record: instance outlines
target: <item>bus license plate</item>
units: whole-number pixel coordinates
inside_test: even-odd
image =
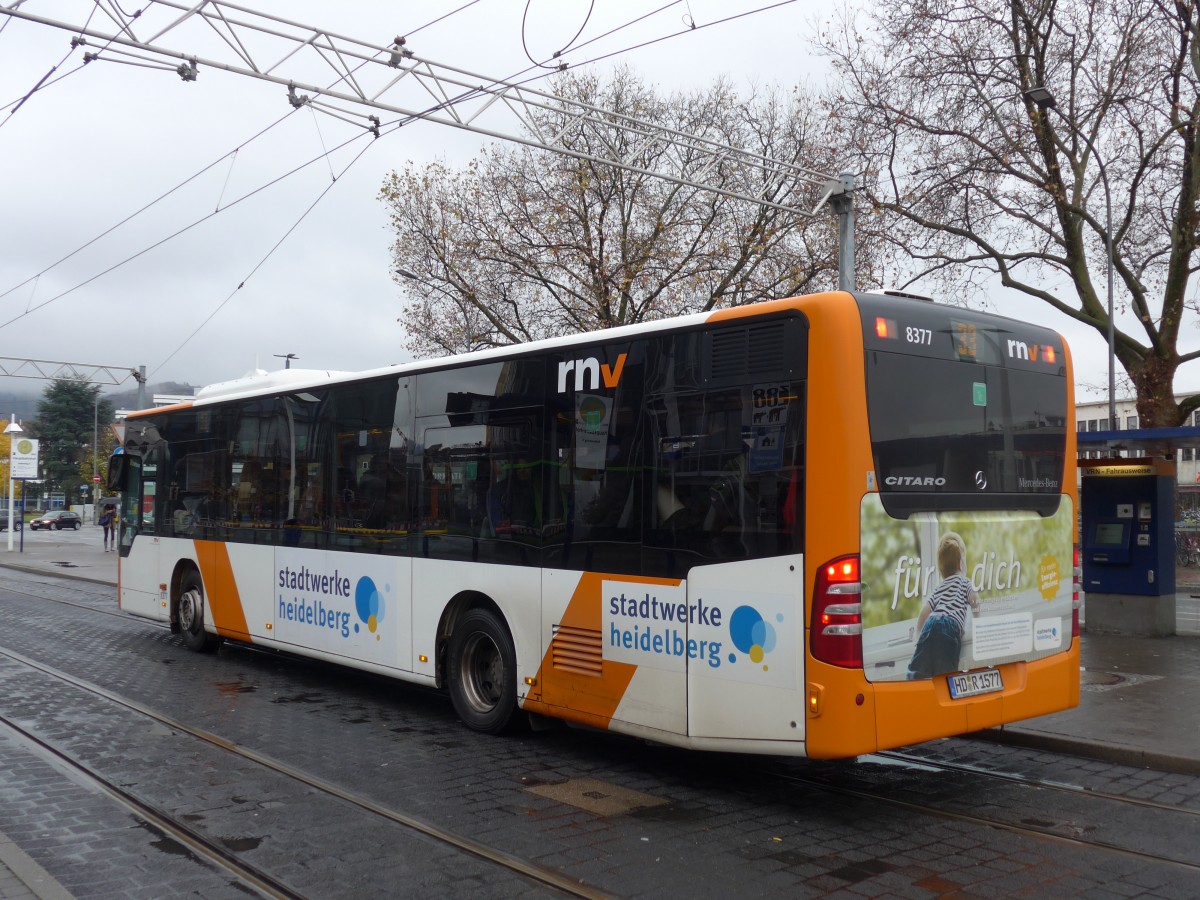
[[[993,669],[984,671],[953,675],[948,677],[948,684],[951,697],[955,699],[995,692],[1003,690],[1003,683],[1001,674],[999,670]]]

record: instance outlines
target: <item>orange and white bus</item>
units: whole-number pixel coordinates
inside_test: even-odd
[[[131,414],[110,478],[122,490],[119,603],[128,613],[169,622],[193,650],[211,650],[222,638],[283,650],[446,689],[465,725],[498,733],[524,713],[548,716],[687,748],[843,758],[1073,707],[1080,696],[1077,600],[1073,593],[1076,487],[1071,363],[1063,338],[1041,327],[903,296],[833,292],[352,374],[287,370],[209,386],[188,403]]]

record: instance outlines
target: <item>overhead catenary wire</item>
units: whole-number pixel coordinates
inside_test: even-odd
[[[231,151],[216,159],[156,198],[136,211],[132,213],[83,244],[23,281],[0,293],[0,300],[31,282],[35,282],[54,268],[73,257],[122,226],[164,200],[210,170],[224,160],[233,156],[235,160],[239,150],[243,149],[284,121],[295,112],[300,106],[294,105],[292,109],[270,125],[260,131],[247,140],[240,143]],[[480,1],[478,0],[471,0],[469,2],[452,11],[430,21],[408,33],[414,34],[436,23],[444,20],[464,10]],[[33,312],[60,297],[64,296],[85,285],[112,270],[112,267],[96,276],[53,298],[36,306],[30,307],[27,306],[25,313]],[[363,60],[359,65],[349,72],[341,76],[330,84],[331,87],[350,76],[367,64],[367,60]],[[131,17],[122,10],[118,3],[113,2],[115,7],[124,15],[131,20],[140,17],[141,13],[149,7],[149,3],[140,10],[136,11]],[[226,176],[225,183],[222,187],[221,195],[218,199],[217,206],[213,213],[221,211],[220,200],[223,196],[226,185],[227,186],[229,177],[232,172],[233,161],[231,160],[230,172]],[[87,27],[100,4],[97,2],[95,7],[89,16],[87,21],[83,27]],[[84,63],[70,73],[66,73],[54,81],[59,81],[76,71],[82,68],[87,63]],[[62,59],[65,60],[80,45],[73,41],[71,51]],[[326,156],[328,156],[328,152],[325,147],[323,137],[318,126],[318,133],[322,145],[322,149],[326,151]],[[173,67],[160,65],[156,65],[155,68],[161,68],[174,71]],[[26,95],[26,99],[40,88],[36,86]],[[1,329],[12,323],[16,319],[0,324]],[[320,108],[320,104],[314,104],[309,102],[310,109],[316,108]],[[0,28],[0,32],[11,20],[6,18],[3,25]],[[155,244],[141,252],[145,252],[159,245]],[[171,239],[179,234],[179,231],[175,235],[168,236],[167,240]],[[293,170],[291,174],[303,168],[303,166]],[[333,174],[331,166],[331,178],[337,178]],[[130,259],[136,258],[141,253],[129,258]],[[111,40],[105,47],[111,46]],[[128,259],[117,265],[123,265]],[[333,115],[325,109],[322,109],[329,114]],[[4,123],[0,123],[1,128]],[[88,62],[93,61],[90,58]],[[45,75],[42,80],[45,81]],[[44,89],[43,85],[40,89]],[[192,224],[200,224],[198,222]]]
[[[622,30],[654,16],[684,1],[685,0],[672,0],[655,9],[601,34],[595,36],[579,44],[571,48],[577,50],[610,36]]]
[[[701,24],[693,23],[684,29],[649,40],[628,46],[619,50],[593,57],[576,64],[574,66],[590,65],[618,55],[647,47],[703,29],[724,24],[743,18],[795,3],[798,0],[781,0],[777,2]]]
[[[119,221],[25,280],[0,293],[0,300],[31,282],[41,278],[52,270],[180,190],[221,163],[266,134],[293,114],[297,110],[289,110],[286,114],[238,145],[232,150],[222,155]],[[214,213],[221,211],[219,199]]]
[[[406,32],[406,36],[412,36],[429,27],[453,16],[480,2],[480,0],[471,0],[456,9],[444,14],[441,16],[431,20],[423,25],[415,29]]]
[[[375,143],[372,141],[364,146],[321,192],[233,290],[217,306],[172,352],[148,373],[147,378],[154,374],[165,365],[197,335],[233,298],[282,245],[288,238],[337,183],[340,177],[346,173],[366,152]],[[397,129],[407,122],[396,126]],[[356,140],[364,135],[358,135]]]
[[[394,127],[398,128],[415,120],[432,115],[437,112],[479,96],[491,93],[498,87],[512,86],[512,79],[528,73],[535,66],[524,69],[507,79],[503,80],[491,80],[491,85],[477,87],[462,91],[456,96],[448,97],[420,112],[410,114],[399,124]],[[618,50],[603,54],[578,64],[579,65],[586,65],[643,47],[662,42],[688,33],[698,27],[703,28],[731,21],[761,12],[790,4],[796,0],[783,0],[783,1],[734,15],[699,26],[693,25],[688,29],[661,36],[652,40],[640,42]],[[0,329],[4,328],[16,321],[89,283],[168,241],[184,233],[219,212],[222,208],[218,207],[214,212],[198,220],[185,228],[142,250],[119,263],[94,276],[81,284],[50,299],[28,309],[23,313],[6,322],[0,324]],[[587,24],[586,20],[568,46],[562,52],[569,48],[577,50],[645,19],[677,4],[681,0],[674,0],[650,12],[637,17],[622,25],[594,38],[588,40],[577,46],[573,44],[582,33]],[[329,154],[324,154],[296,168],[274,180],[247,194],[225,207],[227,209],[291,175],[322,158],[328,158]],[[408,33],[413,34],[435,23],[443,20],[474,5],[479,0],[472,1]],[[360,64],[352,69],[345,72],[333,82],[336,84],[349,78],[363,66],[367,64],[369,58],[364,58]],[[525,80],[526,84],[548,76],[554,72],[541,72]],[[223,301],[213,315],[215,315],[244,284],[244,279],[237,289]],[[280,245],[291,234],[295,227],[294,224],[279,241]],[[321,110],[333,116],[335,107],[330,106]],[[185,345],[181,345],[160,366],[164,364],[178,352]],[[309,211],[319,202],[320,196],[304,215],[307,216]],[[354,158],[356,162],[362,155],[365,149]],[[375,133],[378,137],[378,124],[376,119]],[[339,149],[349,143],[348,141],[334,149]],[[92,59],[99,58],[99,54],[94,54]],[[378,52],[370,59],[378,58]],[[26,284],[32,279],[28,279],[21,284]],[[221,159],[227,158],[229,154],[225,154]],[[335,184],[338,176],[333,176]],[[113,227],[115,228],[132,217]],[[279,244],[271,250],[272,254]],[[331,184],[325,189],[327,190],[333,185]],[[321,198],[326,194],[322,191]],[[343,173],[350,168],[347,166]],[[150,0],[151,4],[156,0]],[[187,340],[191,341],[191,335]]]
[[[34,94],[48,86],[46,82],[57,70],[75,51],[79,45],[72,41],[69,49],[59,62],[51,67],[28,92],[17,100],[12,101],[3,108],[12,107],[4,120],[0,124],[0,128],[4,127],[16,113]],[[98,2],[85,22],[83,28],[85,29],[90,25],[92,18],[99,7]],[[80,69],[82,65],[49,83],[54,84]],[[1,33],[12,19],[6,19],[4,25],[0,27]]]
[[[210,212],[180,229],[129,256],[78,284],[49,298],[0,324],[1,330],[46,306],[70,294],[187,232],[217,215],[245,201],[302,170],[324,159],[327,154],[322,153],[251,191],[241,196],[220,209]],[[366,136],[366,132],[356,135],[334,148],[334,152]]]
[[[521,25],[521,43],[526,57],[535,67],[550,68],[558,68],[555,66],[549,66],[534,59],[529,50],[526,34],[529,10],[532,0],[526,0]],[[552,54],[552,60],[560,57],[562,53],[567,52],[582,33],[590,19],[596,3],[592,0],[582,23],[576,33],[564,47]]]

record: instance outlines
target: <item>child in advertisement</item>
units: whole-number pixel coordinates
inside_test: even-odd
[[[913,656],[908,666],[907,678],[913,680],[958,671],[962,637],[967,622],[968,610],[979,611],[979,598],[971,582],[965,575],[967,563],[965,545],[962,538],[955,532],[945,532],[939,541],[937,552],[938,567],[943,579],[923,604],[917,625],[919,635]]]

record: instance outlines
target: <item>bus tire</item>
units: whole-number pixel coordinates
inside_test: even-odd
[[[185,646],[194,651],[204,653],[214,651],[219,645],[220,639],[208,633],[204,628],[203,609],[205,600],[202,583],[198,573],[193,569],[183,575],[180,586],[180,594],[177,609],[181,635]]]
[[[497,614],[485,608],[476,608],[465,613],[455,626],[448,647],[448,688],[455,710],[466,725],[474,731],[490,734],[500,734],[508,729],[516,709],[516,662],[513,642],[505,623]]]

